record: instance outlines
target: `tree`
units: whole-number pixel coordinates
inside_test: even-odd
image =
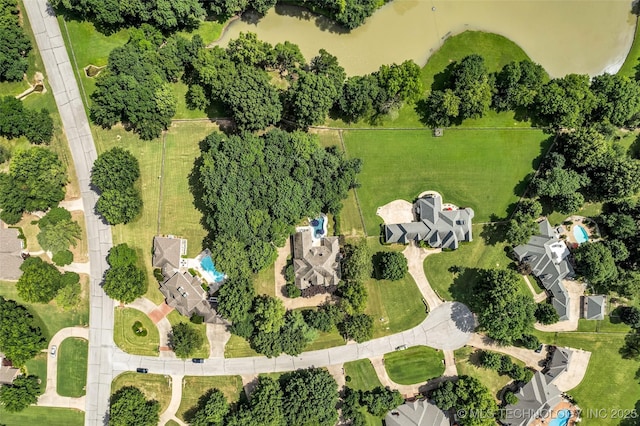
[[[295,371],[284,375],[281,379],[281,386],[284,394],[283,407],[286,424],[291,425],[312,424],[322,426],[334,425],[338,419],[336,407],[338,400],[338,391],[336,382],[330,374],[324,369],[309,369]]]
[[[625,336],[625,345],[619,350],[624,359],[640,360],[640,329],[634,329]]]
[[[271,426],[277,426],[285,424],[283,402],[284,396],[279,383],[274,379],[268,376],[259,376],[255,390],[252,392],[250,402],[250,409],[254,419],[258,425]]]
[[[370,114],[373,112],[373,107],[380,93],[380,88],[378,84],[378,79],[372,75],[366,75],[364,76],[357,76],[349,77],[344,84],[341,95],[339,99],[338,104],[343,115],[347,121],[356,121],[361,118]]]
[[[78,306],[81,297],[82,289],[78,279],[75,280],[65,284],[58,292],[55,299],[57,305],[68,311]],[[63,279],[68,275],[73,273],[68,272],[64,274]]]
[[[361,313],[365,310],[366,306],[367,296],[368,293],[363,281],[350,281],[344,282],[344,281],[339,284],[338,289],[339,294],[342,298],[340,307],[348,314]]]
[[[425,105],[425,120],[428,125],[434,127],[448,127],[460,116],[460,110],[461,100],[459,96],[455,94],[453,90],[449,89],[445,89],[444,91],[436,90],[431,91],[426,100]]]
[[[95,186],[102,192],[110,190],[118,190],[122,191],[132,186],[140,176],[140,172],[138,160],[127,150],[117,147],[111,149],[100,154],[94,163],[91,172],[91,183]]]
[[[5,410],[8,412],[18,412],[23,410],[29,406],[37,403],[37,397],[41,394],[40,387],[40,380],[37,376],[31,375],[26,376],[20,375],[14,379],[13,383],[0,386],[0,405],[4,406]]]
[[[304,316],[305,322],[311,327],[323,332],[329,332],[333,328],[334,324],[330,315],[327,310],[322,307],[317,310],[304,310]]]
[[[3,0],[0,4],[0,81],[18,81],[22,79],[24,74],[28,68],[28,54],[32,48],[30,40],[20,26],[20,22],[19,11],[17,7],[17,0]]]
[[[342,278],[348,281],[352,281],[363,282],[371,277],[373,272],[372,254],[367,244],[366,240],[362,239],[354,243],[348,244],[344,246],[345,255],[342,264]]]
[[[244,275],[239,277],[230,277],[219,290],[218,301],[218,312],[225,318],[235,323],[245,320],[249,312],[254,295],[254,290],[252,282]]]
[[[8,300],[0,296],[0,351],[5,353],[6,358],[10,359],[15,366],[22,366],[27,361],[32,358],[42,349],[46,347],[46,341],[39,327],[37,326],[34,318],[26,308],[12,300]]]
[[[611,250],[603,242],[583,243],[574,251],[574,256],[577,272],[581,274],[585,280],[599,288],[606,290],[614,282],[618,275],[618,273]]]
[[[38,226],[41,228],[48,226],[55,225],[60,222],[70,221],[72,217],[70,212],[66,209],[61,207],[52,207],[38,222]]]
[[[286,72],[290,74],[299,66],[305,65],[305,59],[297,45],[286,40],[284,43],[279,43],[274,46],[272,53],[272,65],[274,66],[279,70],[281,75]]]
[[[522,222],[513,219],[508,222],[507,227],[505,232],[505,236],[507,240],[511,245],[516,246],[525,244],[529,241],[530,237],[536,234],[538,229],[536,222],[529,220]]]
[[[179,358],[185,358],[190,356],[203,345],[204,341],[202,335],[193,327],[190,324],[182,322],[172,327],[171,335],[169,335],[170,346]]]
[[[382,417],[389,411],[404,403],[404,399],[398,390],[393,390],[379,386],[378,386],[371,390],[363,391],[360,394],[360,404],[366,407],[368,412],[377,417]]]
[[[432,398],[437,406],[444,411],[450,410],[463,411],[467,413],[497,413],[497,406],[493,397],[489,390],[479,381],[475,378],[468,376],[460,376],[457,381],[446,381],[440,384],[438,388],[432,392]],[[466,426],[487,426],[495,424],[495,419],[489,415],[477,416],[470,415],[466,416],[461,416],[458,420],[461,425]]]
[[[225,417],[229,411],[229,406],[223,393],[217,389],[209,389],[200,399],[197,409],[194,414],[189,420],[189,424],[192,426],[221,426]]]
[[[624,306],[620,308],[620,320],[624,323],[634,328],[640,328],[640,311],[637,307],[631,306]]]
[[[108,264],[112,267],[123,267],[128,266],[135,265],[137,261],[137,255],[134,249],[130,248],[126,243],[122,243],[112,247],[109,251],[107,258]]]
[[[418,100],[423,94],[422,82],[420,78],[420,67],[411,60],[407,60],[400,64],[382,65],[375,74],[378,79],[378,84],[380,88],[380,95],[376,107],[378,113],[386,113],[395,108],[398,108],[403,102],[412,103]]]
[[[408,265],[406,257],[401,252],[379,252],[375,255],[379,260],[378,267],[380,271],[380,279],[395,281],[403,279],[408,271]]]
[[[333,84],[336,93],[340,93],[346,76],[344,68],[340,66],[337,57],[331,54],[324,49],[320,49],[318,55],[311,59],[309,66],[309,70],[317,75],[327,77]]]
[[[259,332],[278,332],[284,324],[285,308],[281,300],[267,295],[260,295],[254,299],[253,303],[254,325]]]
[[[519,400],[518,399],[512,391],[506,391],[504,395],[504,399],[505,403],[511,405],[515,405],[517,404]]]
[[[147,284],[144,271],[133,265],[121,267],[111,267],[105,274],[103,289],[108,296],[123,303],[130,303],[145,293],[147,289]]]
[[[480,351],[480,356],[479,358],[481,366],[498,372],[501,368],[502,362],[502,356],[496,352],[488,351],[482,350],[484,351]]]
[[[373,319],[368,315],[363,313],[348,316],[339,324],[339,328],[345,337],[345,338],[354,340],[359,343],[372,339],[373,333]]]
[[[271,45],[258,39],[256,34],[251,32],[245,33],[241,32],[237,38],[229,41],[226,51],[230,59],[237,64],[242,64],[254,67],[255,66],[264,67],[267,63],[272,54],[273,49]]]
[[[39,222],[40,231],[37,237],[38,242],[43,249],[47,251],[51,251],[54,254],[67,250],[69,246],[75,247],[77,244],[77,240],[81,239],[81,229],[79,225],[76,221],[68,220],[62,220],[55,223],[49,223],[43,226]]]
[[[332,81],[327,77],[323,75],[317,75],[313,73],[301,72],[298,78],[285,93],[284,98],[286,117],[294,123],[299,128],[305,129],[312,125],[320,124],[324,122],[331,108],[338,98],[339,93]]]
[[[147,400],[144,395],[138,388],[131,386],[126,386],[113,393],[110,398],[109,426],[154,426],[158,424],[159,420],[159,413],[160,405],[158,401],[152,400]]]
[[[484,60],[480,55],[472,54],[462,59],[453,69],[452,76],[455,93],[460,100],[460,105],[459,110],[461,119],[472,118],[478,118],[483,116],[490,106],[493,88],[489,80],[489,75]]]
[[[557,166],[547,169],[532,181],[532,188],[535,194],[541,197],[549,199],[553,204],[556,209],[564,213],[568,213],[576,210],[580,208],[584,201],[584,197],[577,191],[589,185],[591,181],[588,177],[573,170],[563,168],[565,159],[561,156],[557,156],[560,162]]]
[[[37,257],[30,257],[24,261],[20,267],[23,273],[16,284],[16,288],[21,298],[28,302],[41,303],[47,303],[53,299],[62,285],[61,279],[62,275],[54,265],[48,263]]]
[[[633,80],[626,76],[604,73],[593,78],[591,82],[591,89],[597,100],[597,106],[593,112],[592,121],[597,122],[605,121],[609,122],[617,127],[629,126],[635,128],[638,124],[638,116],[640,113],[640,86],[637,81]]]
[[[546,325],[555,323],[559,321],[559,316],[557,312],[553,306],[548,303],[539,303],[536,307],[535,316],[536,320],[540,323]]]
[[[527,108],[533,103],[537,94],[541,89],[548,77],[543,67],[528,60],[517,62],[511,62],[505,65],[502,69],[496,76],[496,91],[493,102],[496,109],[500,111],[507,110],[515,110]]]
[[[581,126],[597,104],[596,98],[590,90],[590,79],[588,75],[569,74],[564,77],[552,80],[543,85],[536,95],[533,107],[537,119],[543,123],[555,128],[575,128]]]
[[[65,266],[71,264],[73,261],[73,253],[66,249],[65,250],[59,251],[54,254],[53,253],[52,259],[53,263],[58,266]]]
[[[107,190],[101,194],[96,204],[96,210],[106,219],[108,223],[112,225],[129,223],[139,215],[142,209],[143,203],[140,194],[134,188],[130,187],[123,190]]]

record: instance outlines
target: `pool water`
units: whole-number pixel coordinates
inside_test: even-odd
[[[573,234],[578,244],[581,244],[588,241],[589,237],[587,232],[585,228],[580,225],[577,225],[573,227]]]
[[[571,416],[571,411],[566,409],[558,412],[557,417],[554,418],[550,420],[549,425],[550,426],[566,426],[568,423]]]
[[[224,274],[217,271],[213,262],[211,256],[206,256],[201,259],[201,265],[204,271],[208,273],[214,278],[214,282],[221,282],[224,278]]]
[[[311,223],[312,228],[313,227],[314,231],[314,235],[317,239],[318,238],[322,237],[324,233],[324,225],[325,217],[323,216],[319,216],[321,217],[312,220]]]

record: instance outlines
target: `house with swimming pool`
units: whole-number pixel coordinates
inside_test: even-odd
[[[563,283],[563,279],[574,276],[574,271],[567,259],[569,250],[564,241],[560,239],[559,232],[551,226],[546,218],[539,223],[539,234],[531,237],[527,244],[515,247],[514,252],[518,261],[529,265],[533,274],[538,278],[546,290],[552,296],[552,304],[559,316],[561,321],[570,319],[570,300],[569,293]]]
[[[224,282],[225,276],[216,270],[209,250],[204,250],[195,259],[186,258],[187,248],[187,240],[173,236],[154,236],[152,264],[154,268],[159,268],[162,272],[164,279],[160,284],[160,291],[165,297],[167,304],[183,315],[189,317],[195,314],[203,317],[205,322],[211,323],[224,322],[216,313],[216,300],[213,296]]]

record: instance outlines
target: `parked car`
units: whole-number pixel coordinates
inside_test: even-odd
[[[148,373],[148,369],[146,368],[138,368],[137,367],[136,372],[145,374]]]
[[[407,347],[406,345],[401,345],[397,347],[394,349],[398,351],[400,350],[404,350],[408,348]]]
[[[55,358],[56,356],[57,350],[57,346],[55,345],[54,344],[51,348],[50,354],[52,358]]]
[[[541,353],[542,349],[543,349],[544,345],[541,344],[535,351],[535,353]]]
[[[193,363],[197,363],[200,364],[204,363],[204,359],[200,358],[193,358],[192,361]]]

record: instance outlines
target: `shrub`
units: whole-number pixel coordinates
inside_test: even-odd
[[[640,328],[640,309],[634,307],[624,306],[620,308],[620,320],[624,323],[634,328]]]
[[[285,290],[287,297],[292,298],[296,298],[301,296],[301,290],[294,284],[290,282],[286,284],[285,289]]]
[[[502,362],[502,356],[496,352],[486,351],[481,351],[480,353],[479,360],[482,367],[497,371],[501,368]]]
[[[191,323],[196,324],[202,324],[204,320],[204,317],[200,315],[194,313],[191,317],[190,320]]]
[[[506,391],[504,396],[504,400],[507,404],[511,405],[515,405],[518,403],[518,399],[513,392],[509,391]]]
[[[291,262],[291,260],[289,260],[287,265],[285,269],[285,279],[287,283],[293,283],[295,280],[295,276],[293,264],[289,262]]]
[[[559,321],[559,316],[557,312],[550,303],[541,303],[537,305],[535,313],[535,317],[538,322],[546,325],[555,323]]]
[[[9,160],[10,158],[10,151],[6,148],[4,146],[0,146],[0,164],[1,164]]]
[[[165,279],[161,269],[159,268],[155,268],[153,271],[154,278],[160,283],[164,281],[164,279]]]
[[[535,349],[539,347],[540,343],[537,337],[533,335],[529,334],[524,334],[519,340],[520,345],[526,348],[531,350]]]
[[[68,265],[72,263],[74,258],[72,252],[68,250],[64,250],[56,253],[52,256],[52,261],[58,266],[63,266]]]
[[[407,260],[402,253],[396,252],[378,252],[375,257],[379,259],[378,266],[380,272],[380,276],[382,279],[395,281],[404,278],[408,270]]]

